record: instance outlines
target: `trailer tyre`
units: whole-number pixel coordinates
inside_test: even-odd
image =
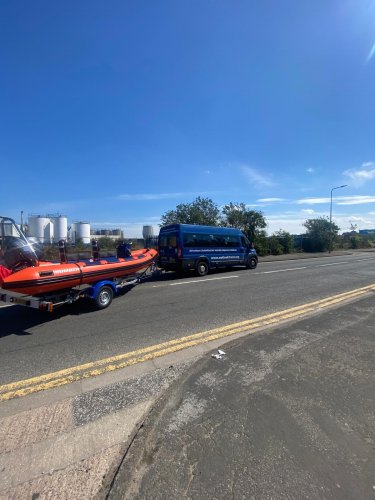
[[[104,285],[100,290],[95,299],[95,303],[96,309],[104,309],[108,307],[111,303],[113,299],[114,294],[113,290],[110,286]]]

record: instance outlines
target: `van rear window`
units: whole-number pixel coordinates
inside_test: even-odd
[[[177,237],[172,235],[168,235],[170,236],[160,236],[159,241],[159,246],[162,247],[177,247]]]

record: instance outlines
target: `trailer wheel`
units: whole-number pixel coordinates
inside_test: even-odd
[[[111,303],[113,299],[114,294],[113,289],[109,286],[104,285],[100,290],[95,299],[95,303],[96,309],[104,309],[108,307]]]

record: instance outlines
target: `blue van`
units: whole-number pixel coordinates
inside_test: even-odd
[[[158,240],[159,264],[162,269],[183,272],[194,269],[199,276],[205,276],[211,268],[236,266],[241,265],[249,269],[257,268],[258,258],[253,245],[239,229],[233,228],[183,224],[171,224],[161,228]]]

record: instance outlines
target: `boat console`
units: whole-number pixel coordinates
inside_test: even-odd
[[[43,249],[36,239],[32,238],[26,238],[21,229],[16,224],[14,220],[9,218],[0,216],[0,264],[2,264],[9,269],[14,270],[22,267],[38,265],[39,260],[43,259]]]

